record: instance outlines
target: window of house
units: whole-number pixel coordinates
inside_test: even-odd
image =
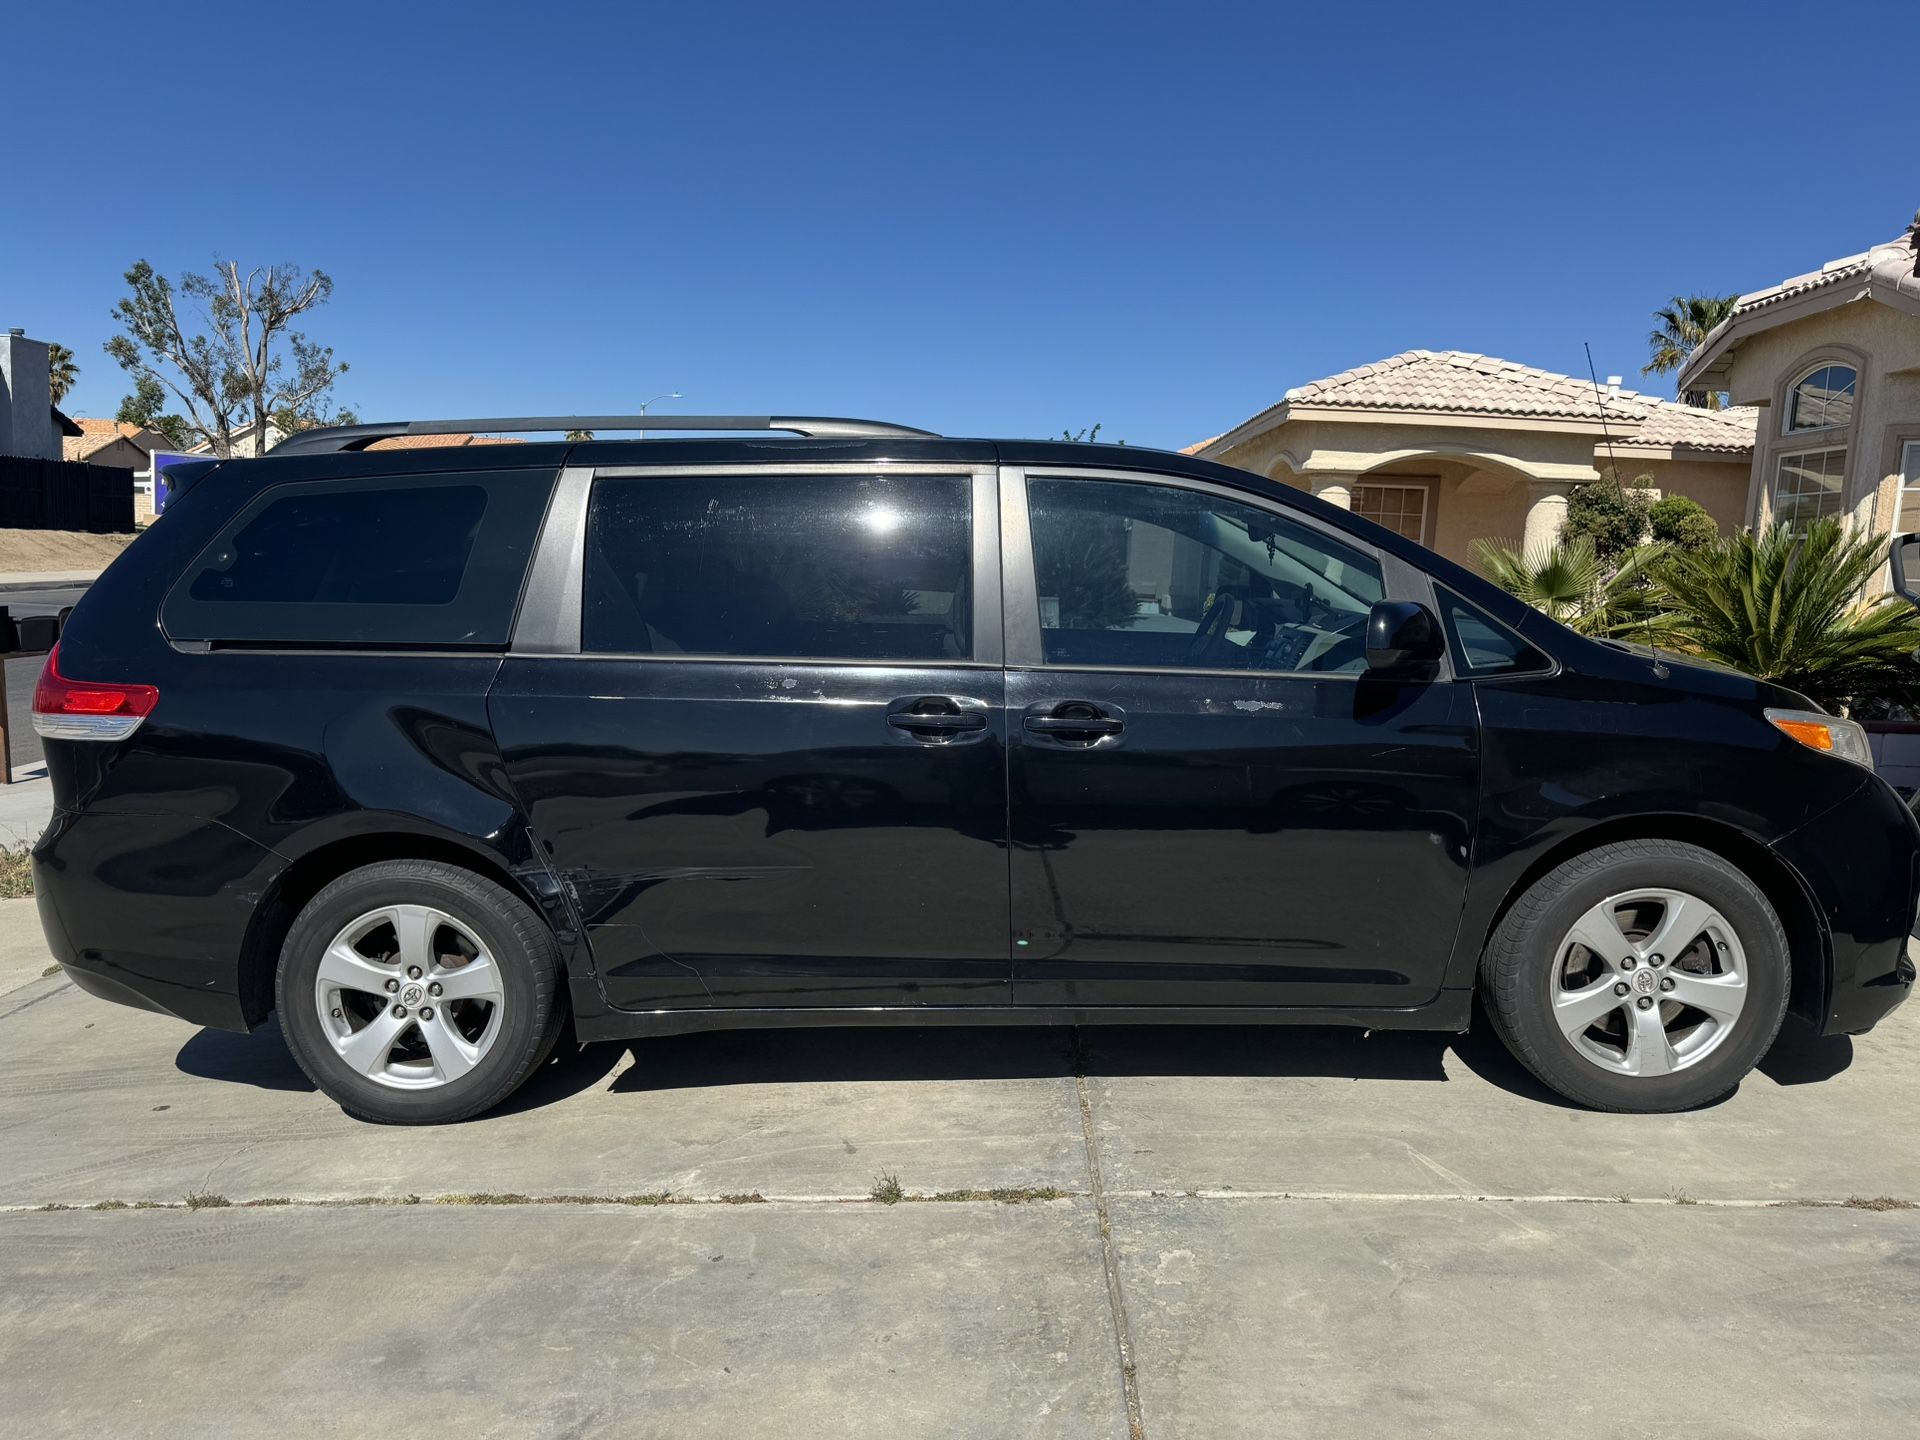
[[[505,646],[555,472],[523,470],[292,483],[267,489],[210,543],[168,596],[162,622],[172,639],[261,644],[500,647]]]
[[[903,661],[967,659],[971,653],[971,486],[966,477],[840,475],[790,476],[709,476],[694,478],[612,478],[595,483],[590,508],[582,603],[582,645],[589,652]]]
[[[1787,525],[1794,534],[1803,533],[1812,521],[1842,513],[1847,451],[1843,447],[1783,455],[1778,459],[1774,492],[1773,523]]]
[[[1902,447],[1902,478],[1894,530],[1903,533],[1920,532],[1920,442],[1909,442]]]
[[[1822,365],[1809,373],[1796,383],[1790,391],[1786,428],[1789,432],[1849,425],[1852,419],[1858,373],[1851,367],[1836,363]]]
[[[1365,669],[1365,626],[1370,607],[1384,595],[1380,565],[1366,552],[1276,514],[1208,493],[1158,484],[1033,478],[1028,486],[1036,586],[1046,664],[1356,673]]]
[[[1354,512],[1416,543],[1425,543],[1429,487],[1424,484],[1396,484],[1375,482],[1355,486],[1351,493],[1351,505]]]

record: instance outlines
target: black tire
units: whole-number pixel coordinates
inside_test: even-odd
[[[560,957],[551,930],[523,900],[492,881],[451,864],[422,860],[394,860],[371,864],[344,875],[321,890],[296,917],[283,946],[276,977],[276,1003],[283,1030],[296,1061],[316,1086],[356,1118],[384,1124],[429,1124],[459,1121],[489,1110],[515,1091],[551,1052],[564,1026]],[[498,1035],[470,1072],[427,1090],[396,1089],[354,1071],[341,1059],[325,1031],[313,997],[320,961],[332,939],[355,919],[382,906],[424,903],[446,913],[478,935],[498,965],[504,998]]]
[[[1729,1094],[1772,1046],[1785,1013],[1790,983],[1790,953],[1779,918],[1761,890],[1740,870],[1712,851],[1670,840],[1646,839],[1610,843],[1567,861],[1532,884],[1499,924],[1481,959],[1484,1005],[1507,1048],[1539,1079],[1563,1097],[1597,1110],[1645,1113],[1682,1111],[1711,1103]],[[1655,886],[1683,890],[1711,904],[1732,928],[1746,957],[1747,997],[1725,1040],[1691,1066],[1663,1075],[1628,1075],[1611,1072],[1582,1054],[1554,1020],[1552,997],[1560,958],[1556,948],[1581,916],[1606,897]]]

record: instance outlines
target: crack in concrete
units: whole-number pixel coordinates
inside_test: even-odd
[[[1139,1396],[1133,1341],[1120,1278],[1117,1254],[1104,1185],[1090,1092],[1087,1082],[1081,1031],[1076,1027],[1073,1033],[1076,1092],[1080,1109],[1090,1186],[1101,1241],[1103,1264],[1111,1318],[1114,1328],[1130,1440],[1145,1440],[1143,1414]]]
[[[1880,1213],[1920,1211],[1920,1200],[1890,1196],[1695,1199],[1681,1194],[1639,1197],[1614,1195],[1199,1189],[1109,1189],[1103,1184],[1096,1140],[1087,1147],[1092,1189],[1070,1190],[1054,1186],[903,1192],[898,1201],[879,1201],[870,1193],[767,1193],[759,1191],[695,1195],[661,1191],[624,1194],[451,1192],[421,1195],[335,1197],[274,1195],[237,1199],[215,1195],[204,1187],[194,1195],[197,1201],[105,1198],[97,1201],[0,1203],[0,1215],[63,1212],[377,1208],[402,1207],[480,1208],[566,1206],[622,1209],[746,1205],[888,1207],[893,1204],[1040,1205],[1093,1200],[1101,1228],[1104,1254],[1112,1248],[1110,1200],[1392,1205],[1434,1203],[1498,1206],[1620,1206],[1694,1208],[1705,1210],[1840,1209]],[[1109,1292],[1124,1364],[1131,1360],[1133,1348],[1119,1285],[1117,1259],[1114,1255]],[[1083,1129],[1091,1134],[1091,1094],[1081,1093]]]

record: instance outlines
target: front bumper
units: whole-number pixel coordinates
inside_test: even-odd
[[[286,861],[221,823],[188,815],[57,811],[32,852],[37,909],[51,952],[79,988],[104,999],[174,1016],[197,1025],[244,1031],[267,1013],[262,977],[243,974],[241,958],[259,902]]]
[[[1871,776],[1850,798],[1774,845],[1775,853],[1802,879],[1828,934],[1831,961],[1817,1019],[1822,1034],[1862,1034],[1905,1001],[1914,989],[1917,970],[1908,952],[1920,899],[1920,821],[1886,782]]]

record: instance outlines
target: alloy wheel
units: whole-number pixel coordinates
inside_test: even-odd
[[[343,1063],[365,1078],[396,1089],[432,1089],[459,1079],[481,1062],[499,1036],[506,1002],[500,966],[471,927],[445,912],[426,905],[401,904],[368,911],[342,928],[325,950],[316,973],[314,996],[324,1034]]]
[[[1555,1022],[1580,1056],[1610,1073],[1653,1078],[1688,1069],[1720,1047],[1737,1026],[1749,992],[1746,956],[1735,928],[1706,900],[1681,890],[1647,887],[1613,895],[1593,906],[1575,922],[1555,951],[1551,992]]]

